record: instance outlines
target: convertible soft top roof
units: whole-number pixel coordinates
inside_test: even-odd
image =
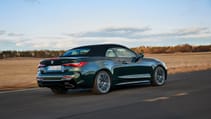
[[[108,48],[112,48],[117,47],[127,48],[128,49],[127,47],[121,45],[115,44],[100,44],[96,45],[92,45],[82,46],[71,49],[69,50],[78,49],[90,49],[90,52],[85,55],[87,56],[105,56],[105,53]]]

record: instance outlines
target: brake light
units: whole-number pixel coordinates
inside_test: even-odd
[[[63,64],[63,66],[67,66],[76,67],[82,67],[88,63],[86,62],[79,62],[77,63],[71,63]]]
[[[38,67],[39,68],[45,67],[47,65],[41,64],[39,64]]]

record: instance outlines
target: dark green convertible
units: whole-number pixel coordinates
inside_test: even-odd
[[[159,60],[150,58],[144,58],[143,54],[139,55],[134,52],[127,47],[115,44],[105,44],[101,45],[92,45],[79,47],[71,49],[64,53],[62,56],[55,58],[41,60],[38,68],[37,79],[39,87],[46,87],[50,88],[56,94],[62,94],[67,93],[68,89],[81,88],[92,88],[93,92],[97,94],[104,94],[109,92],[112,87],[122,85],[135,84],[144,83],[148,82],[155,86],[159,86],[164,85],[167,78],[167,69],[165,63]]]

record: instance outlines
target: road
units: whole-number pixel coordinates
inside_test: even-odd
[[[136,119],[197,119],[211,119],[211,69],[206,71],[202,71],[187,73],[182,73],[169,76],[166,85],[159,87],[153,87],[145,84],[137,86],[120,87],[105,95],[95,95],[87,90],[81,90],[71,91],[64,95],[53,95],[48,89],[44,88],[37,88],[33,89],[8,92],[0,92],[0,118],[3,119],[108,119],[112,118],[117,119],[129,119],[127,118]]]

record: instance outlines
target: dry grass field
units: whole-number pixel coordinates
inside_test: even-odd
[[[150,57],[157,58],[163,61],[167,64],[168,69],[168,73],[171,74],[182,72],[189,72],[193,71],[204,70],[211,69],[211,52],[200,52],[196,53],[183,53],[165,54],[145,54],[145,57]]]
[[[36,70],[38,69],[36,69],[40,59],[34,58],[9,58],[7,59],[1,59],[0,62],[0,90],[7,90],[21,88],[25,88],[36,87]]]
[[[6,59],[1,59],[0,62],[0,90],[9,90],[25,88],[37,87],[36,80],[36,74],[37,66],[39,62],[40,58],[10,58]],[[170,74],[181,72],[188,72],[193,71],[210,69],[211,67],[211,52],[207,52],[205,53],[184,53],[164,54],[145,54],[145,57],[150,57],[157,58],[167,63],[169,75]]]

